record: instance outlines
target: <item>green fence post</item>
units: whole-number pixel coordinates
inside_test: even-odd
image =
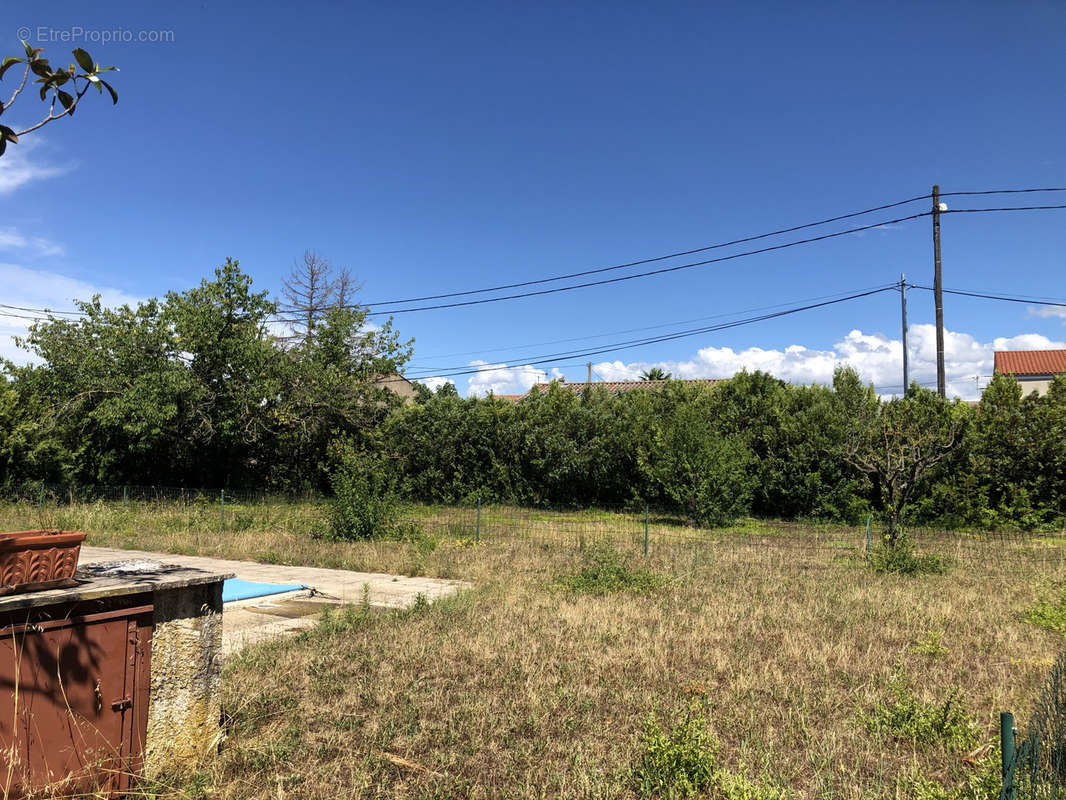
[[[127,491],[128,487],[123,485],[123,489],[122,506],[125,511],[127,505]]]
[[[224,531],[225,523],[225,492],[223,488],[220,492],[220,501],[221,523],[221,527]]]
[[[42,485],[39,494],[39,512],[43,511],[43,507],[45,491],[43,484]]]
[[[479,496],[477,499],[477,513],[476,520],[475,543],[479,543],[480,539],[481,515],[481,501]]]
[[[648,555],[649,539],[649,507],[646,503],[645,511],[644,526],[644,532],[643,553],[645,557]]]
[[[871,516],[868,513],[866,523],[866,554],[868,558],[871,551]]]
[[[1015,800],[1014,770],[1015,762],[1015,742],[1014,719],[1012,713],[1002,711],[1000,720],[1001,762],[1002,786],[1000,794],[1000,800]]]

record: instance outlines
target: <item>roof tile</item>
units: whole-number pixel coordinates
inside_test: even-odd
[[[1028,351],[994,351],[994,368],[996,373],[1019,376],[1024,375],[1042,375],[1062,373],[1066,373],[1066,350],[1032,350]]]

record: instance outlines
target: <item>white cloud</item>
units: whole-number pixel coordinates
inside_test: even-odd
[[[490,364],[481,360],[470,362],[470,366],[478,368],[478,372],[469,378],[467,394],[471,396],[481,396],[489,394],[524,394],[536,383],[547,381],[548,375],[544,370],[528,365],[509,367],[505,364]]]
[[[437,391],[441,386],[449,384],[454,385],[454,381],[448,378],[436,376],[433,377],[412,379],[415,382],[421,383],[426,386],[432,391]]]
[[[64,174],[70,170],[69,166],[50,165],[42,163],[33,156],[34,151],[38,149],[39,139],[29,139],[14,145],[9,145],[5,153],[0,159],[0,194],[10,193],[32,181],[54,177]]]
[[[604,362],[594,366],[594,373],[602,380],[635,380],[650,367],[659,367],[679,378],[726,378],[743,369],[765,371],[792,383],[830,383],[834,369],[839,365],[853,366],[865,381],[871,382],[887,395],[902,391],[902,342],[882,334],[852,330],[831,349],[819,350],[793,344],[782,349],[749,348],[739,351],[726,347],[702,347],[691,360],[654,362]],[[1038,333],[996,338],[990,343],[981,343],[968,334],[945,330],[945,368],[949,395],[972,399],[979,395],[977,377],[983,387],[993,370],[994,350],[1066,348],[1066,343],[1054,341]],[[922,324],[909,327],[909,367],[911,380],[924,384],[936,384],[936,346],[934,325]]]
[[[24,336],[33,320],[25,318],[41,315],[12,308],[10,306],[35,309],[47,308],[56,311],[74,310],[73,299],[90,300],[94,294],[100,294],[102,303],[107,306],[127,304],[135,305],[140,299],[119,289],[93,285],[82,280],[53,272],[32,269],[12,263],[0,263],[0,285],[5,287],[3,302],[7,307],[0,307],[0,358],[6,358],[18,363],[25,363],[32,359],[30,354],[17,348],[13,340],[14,336]]]
[[[1043,306],[1036,309],[1030,309],[1030,315],[1043,318],[1050,318],[1054,317],[1061,318],[1066,318],[1066,306]]]
[[[51,256],[62,255],[64,251],[63,246],[43,237],[27,237],[14,228],[0,228],[0,251],[7,250],[19,250],[28,251],[29,254],[39,256]]]

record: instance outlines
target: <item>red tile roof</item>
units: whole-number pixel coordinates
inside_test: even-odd
[[[1019,376],[1026,375],[1048,375],[1062,373],[1066,373],[1066,350],[1035,350],[1033,351],[995,351],[994,356],[994,368],[996,373]]]

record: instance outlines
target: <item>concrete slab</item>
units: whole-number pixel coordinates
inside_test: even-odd
[[[368,573],[308,567],[298,567],[140,551],[82,546],[79,564],[83,566],[95,563],[140,559],[230,575],[246,580],[278,584],[300,584],[308,586],[309,590],[251,599],[224,604],[222,653],[227,656],[250,644],[312,628],[325,605],[359,604],[363,601],[365,592],[371,606],[394,608],[411,607],[420,593],[430,602],[470,586],[469,583],[420,577],[414,578],[381,573]]]

